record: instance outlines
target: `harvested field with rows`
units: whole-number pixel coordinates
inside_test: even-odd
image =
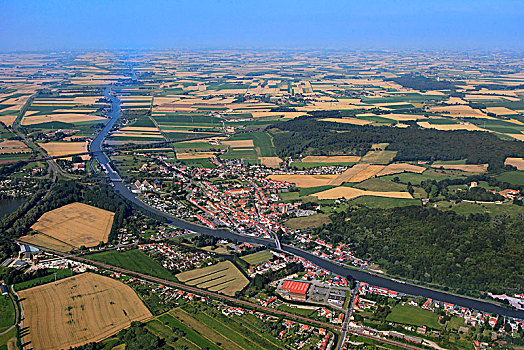
[[[55,283],[51,283],[20,291],[25,317],[24,324],[28,329],[28,335],[24,335],[24,343],[29,341],[32,348],[38,350],[66,349],[88,343],[102,340],[129,326],[132,321],[143,321],[153,316],[130,287],[110,278],[91,273],[85,273],[80,275],[67,278]]]
[[[42,215],[36,223],[31,226],[31,229],[39,232],[78,248],[83,245],[87,247],[96,246],[101,241],[106,242],[112,226],[114,213],[82,203],[76,202],[50,211]]]
[[[459,170],[467,172],[484,172],[488,169],[488,164],[478,164],[480,165],[474,164],[433,164],[432,167],[435,168],[441,168],[446,169]]]
[[[87,152],[87,142],[48,142],[46,143],[39,143],[38,145],[42,148],[51,156],[63,156],[63,155]],[[84,160],[89,160],[91,156],[87,155],[83,155],[80,157]],[[64,157],[67,159],[71,160],[72,157]]]
[[[242,290],[250,282],[233,263],[229,261],[224,261],[214,265],[184,272],[175,275],[182,282],[189,285],[232,296],[238,291]]]

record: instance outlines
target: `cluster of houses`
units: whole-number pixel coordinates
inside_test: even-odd
[[[295,263],[301,264],[304,268],[306,272],[302,277],[302,281],[321,281],[324,285],[331,286],[347,287],[348,283],[347,279],[341,276],[336,275],[316,265],[304,258],[292,255],[285,254],[280,252],[273,252],[277,257],[283,260],[286,264]]]
[[[316,237],[316,238],[310,233],[297,231],[293,233],[294,240],[302,244],[315,244],[315,246],[311,253],[320,257],[344,264],[350,264],[359,267],[368,267],[369,263],[368,261],[355,257],[353,253],[345,246],[340,244],[335,247],[331,244],[326,242],[320,238]]]
[[[425,309],[433,311],[436,309],[441,308],[448,312],[449,314],[463,318],[466,325],[476,326],[486,324],[493,328],[497,324],[499,317],[498,315],[477,311],[476,311],[450,303],[435,301],[430,298],[428,298],[421,307]],[[510,318],[506,319],[513,330],[518,330],[520,328],[524,329],[524,321]]]
[[[268,272],[269,271],[277,271],[282,269],[286,267],[287,263],[282,259],[275,259],[277,260],[263,262],[263,263],[258,265],[254,267],[249,268],[247,272],[248,272],[249,277],[254,278],[254,276],[258,274],[262,275]]]
[[[210,254],[200,251],[194,251],[185,249],[181,249],[177,246],[164,243],[151,243],[147,244],[141,244],[137,247],[148,254],[152,255],[161,256],[163,267],[171,271],[182,271],[196,268],[203,263],[211,259]]]
[[[361,295],[365,295],[368,293],[384,296],[392,298],[397,298],[403,296],[396,291],[395,291],[385,288],[371,285],[364,282],[359,282],[358,290],[358,294]]]
[[[450,303],[437,301],[428,297],[420,307],[427,310],[434,311],[438,309],[444,310],[451,316],[463,317],[465,325],[475,326],[481,326],[486,324],[493,328],[499,320],[499,316],[494,314],[487,313],[473,310]],[[377,302],[363,298],[368,293],[384,296],[391,298],[396,298],[404,296],[398,292],[360,282],[357,296],[354,301],[354,306],[356,310],[362,310],[375,307]],[[513,331],[517,331],[521,328],[524,329],[524,321],[512,318],[506,318],[505,320],[510,326]],[[422,334],[426,334],[426,328],[418,327],[415,332]],[[409,305],[419,308],[419,305],[415,300],[410,300]],[[502,328],[500,331],[503,332]]]
[[[505,190],[498,191],[494,190],[489,190],[488,192],[495,194],[498,194],[504,197],[504,198],[512,200],[519,197],[520,195],[520,190],[509,189],[505,189]]]
[[[215,158],[210,159],[216,168],[207,168],[189,167],[169,162],[165,156],[147,153],[143,155],[162,162],[155,168],[154,172],[172,179],[176,182],[183,185],[188,194],[186,199],[191,203],[192,208],[188,208],[162,193],[161,183],[156,180],[152,183],[146,180],[142,181],[137,180],[132,186],[132,191],[143,194],[145,201],[156,208],[179,216],[193,218],[207,226],[213,228],[224,226],[243,234],[251,235],[269,238],[277,231],[288,232],[288,228],[280,222],[283,214],[299,216],[313,215],[317,211],[300,209],[300,203],[279,203],[278,192],[287,192],[294,185],[290,183],[268,179],[267,175],[285,173],[280,170],[275,170],[256,165],[245,166],[237,160],[222,160]],[[305,174],[340,174],[348,167],[321,167],[297,172]],[[153,171],[146,162],[139,171]],[[220,179],[211,183],[210,179]]]
[[[323,328],[319,328],[297,322],[289,320],[284,320],[282,324],[286,329],[281,331],[279,334],[279,338],[284,339],[291,336],[294,333],[301,336],[306,335],[305,339],[297,339],[294,344],[296,349],[301,349],[308,345],[312,345],[312,340],[311,335],[315,335],[316,339],[318,339],[315,344],[318,349],[325,350],[328,346],[333,337],[327,330]]]
[[[16,181],[10,178],[0,180],[0,193],[2,197],[15,198],[24,198],[28,197],[33,194],[32,189],[33,185],[29,186],[23,185],[19,182],[21,181]]]

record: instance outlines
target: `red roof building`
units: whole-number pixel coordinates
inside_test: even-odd
[[[290,280],[285,280],[280,289],[281,291],[289,293],[289,298],[293,300],[297,300],[306,301],[306,295],[310,285],[310,283]]]
[[[286,280],[283,284],[281,288],[282,289],[294,294],[306,294],[308,290],[310,285],[309,283],[296,281]]]

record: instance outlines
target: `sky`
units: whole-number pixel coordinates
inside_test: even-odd
[[[223,0],[124,0],[0,0],[0,51],[64,50],[85,49],[164,49],[187,48],[212,49],[248,49],[252,48],[275,49],[288,48],[313,49],[524,49],[524,1],[518,0],[362,0],[358,1],[302,0],[245,0],[241,1]]]

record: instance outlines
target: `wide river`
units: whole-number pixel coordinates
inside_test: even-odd
[[[524,319],[524,311],[506,309],[491,303],[430,289],[407,283],[402,283],[361,270],[349,269],[294,247],[283,245],[282,249],[287,252],[304,258],[325,269],[341,276],[350,276],[356,280],[415,296],[420,296],[454,304],[480,311]],[[108,175],[112,182],[116,191],[122,196],[136,205],[165,218],[169,224],[184,229],[221,238],[259,244],[274,248],[276,244],[272,241],[249,236],[240,235],[224,229],[215,230],[174,218],[143,203],[123,183],[119,175],[108,166],[109,160],[104,153],[95,153],[96,159],[108,169]],[[118,99],[109,94],[110,89],[106,89],[105,95],[112,100],[112,112],[108,115],[111,119],[101,132],[93,141],[90,147],[91,151],[101,151],[104,138],[117,120],[121,113]]]

